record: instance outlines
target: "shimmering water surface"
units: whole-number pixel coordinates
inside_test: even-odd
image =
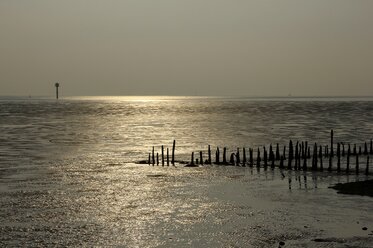
[[[369,247],[373,246],[373,199],[368,197],[340,195],[327,187],[338,182],[363,180],[371,176],[287,171],[215,166],[196,168],[150,166],[133,164],[138,161],[146,159],[153,145],[158,149],[162,144],[169,148],[176,139],[176,160],[188,160],[192,151],[207,150],[207,145],[225,147],[231,150],[241,147],[257,147],[277,143],[285,146],[289,139],[329,144],[330,128],[335,130],[335,142],[356,143],[360,145],[373,138],[373,101],[369,98],[310,99],[296,98],[263,99],[199,97],[78,97],[58,100],[10,98],[2,97],[0,103],[0,246],[84,246],[165,247],[275,247],[283,240],[287,247],[346,247],[350,246]],[[314,238],[323,238],[328,242],[313,242]],[[369,227],[366,232],[361,227]]]

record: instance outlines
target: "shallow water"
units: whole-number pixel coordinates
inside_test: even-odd
[[[206,150],[208,144],[233,150],[237,147],[254,147],[278,143],[285,145],[291,139],[328,144],[331,127],[335,132],[335,142],[349,142],[361,145],[372,138],[373,128],[373,102],[367,99],[270,99],[161,97],[143,98],[71,98],[58,101],[47,99],[0,99],[0,246],[110,245],[132,247],[278,247],[279,241],[285,241],[287,247],[345,247],[349,246],[372,247],[373,198],[358,196],[340,195],[327,187],[338,182],[365,180],[367,176],[287,171],[215,166],[196,168],[150,166],[133,164],[139,160],[146,159],[153,145],[157,148],[161,145],[171,146],[174,138],[177,142],[176,160],[188,160],[191,151]],[[314,238],[324,238],[328,242],[313,242]],[[361,227],[369,227],[366,232]]]

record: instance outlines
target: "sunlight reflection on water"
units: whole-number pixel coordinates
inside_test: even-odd
[[[373,132],[373,116],[368,114],[373,111],[373,102],[351,100],[335,101],[304,99],[260,99],[164,97],[111,97],[103,98],[81,97],[58,101],[47,99],[35,100],[0,100],[0,192],[2,200],[0,204],[0,246],[34,246],[125,245],[129,247],[225,247],[230,246],[247,247],[262,247],[278,244],[279,240],[293,240],[295,247],[314,236],[340,237],[366,235],[360,230],[363,224],[373,229],[372,198],[338,195],[327,187],[333,183],[366,179],[365,176],[317,174],[301,172],[285,172],[285,178],[278,170],[268,171],[245,168],[225,167],[185,168],[175,167],[151,167],[132,163],[146,158],[152,146],[171,145],[173,140],[177,141],[176,159],[189,160],[190,151],[206,150],[208,145],[232,148],[268,145],[272,143],[287,144],[288,139],[315,141],[328,145],[330,128],[334,128],[336,142],[343,141],[361,143],[370,139]],[[373,241],[362,239],[359,246],[368,247]]]

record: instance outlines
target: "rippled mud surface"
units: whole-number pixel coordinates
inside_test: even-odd
[[[123,165],[103,164],[92,161],[90,169],[81,169],[81,161],[60,161],[42,168],[29,169],[27,173],[20,176],[11,176],[3,178],[1,185],[0,246],[47,246],[58,245],[65,246],[94,245],[103,246],[110,245],[134,247],[276,247],[282,240],[286,247],[345,247],[352,244],[361,247],[371,247],[373,243],[373,198],[338,194],[327,186],[339,182],[364,180],[365,176],[332,175],[327,173],[293,172],[274,170],[228,167],[209,167],[199,168],[165,167],[128,164]]]

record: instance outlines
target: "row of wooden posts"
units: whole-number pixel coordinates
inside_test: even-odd
[[[288,149],[284,145],[282,154],[280,154],[280,148],[277,142],[275,151],[271,144],[268,151],[264,145],[263,149],[263,156],[261,156],[261,149],[257,147],[256,158],[254,162],[254,149],[249,147],[249,156],[247,159],[246,149],[242,147],[242,160],[241,157],[241,151],[238,147],[236,152],[230,154],[228,162],[227,157],[227,148],[223,148],[222,160],[220,160],[221,156],[219,146],[215,152],[215,162],[212,161],[211,150],[211,146],[208,144],[208,156],[206,160],[203,159],[203,152],[199,150],[199,158],[194,158],[194,152],[192,152],[190,162],[186,166],[195,166],[208,164],[246,166],[253,167],[253,166],[266,168],[268,167],[275,168],[276,164],[280,169],[299,170],[305,170],[309,169],[308,163],[311,159],[311,164],[310,169],[314,171],[324,171],[324,163],[323,159],[326,159],[328,164],[327,170],[332,172],[333,159],[335,155],[337,157],[337,172],[341,172],[341,158],[346,157],[345,161],[346,163],[345,171],[350,172],[351,159],[355,156],[355,172],[359,174],[359,156],[364,155],[366,158],[366,163],[365,174],[369,175],[369,155],[373,155],[373,145],[372,140],[370,140],[369,150],[367,142],[365,142],[363,151],[361,147],[357,150],[356,143],[351,150],[351,145],[347,143],[347,152],[345,143],[337,143],[337,149],[335,154],[333,140],[334,133],[331,129],[331,138],[330,149],[327,144],[324,148],[316,143],[313,144],[312,153],[311,157],[311,146],[307,142],[298,142],[294,145],[290,139]],[[169,152],[169,148],[166,149],[166,160],[163,145],[161,148],[161,159],[158,153],[155,154],[154,147],[148,157],[148,165],[159,165],[161,160],[162,167],[165,165],[170,166]],[[172,150],[171,164],[175,166],[175,141],[174,139]]]

